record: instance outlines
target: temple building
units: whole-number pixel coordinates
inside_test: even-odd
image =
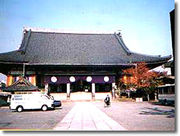
[[[116,87],[118,79],[122,76],[122,70],[134,66],[140,62],[146,62],[149,67],[152,68],[159,66],[167,62],[172,56],[164,56],[166,57],[145,55],[133,52],[128,49],[124,42],[122,38],[121,33],[107,34],[99,34],[71,33],[67,33],[47,31],[28,29],[24,29],[23,34],[23,39],[20,48],[17,50],[5,53],[0,53],[0,72],[7,75],[7,86],[11,85],[22,75],[28,79],[33,85],[38,86],[39,89],[44,89],[48,93],[58,96],[64,99],[73,98],[73,93],[80,93],[80,95],[88,94],[89,98],[98,98],[98,95],[104,93],[109,93],[113,98],[114,94],[114,90]]]
[[[25,94],[35,92],[39,92],[39,91],[38,87],[33,85],[30,81],[22,77],[18,77],[20,78],[11,85],[6,87],[3,87],[2,90],[6,92],[11,92],[11,94],[22,94],[27,93]]]

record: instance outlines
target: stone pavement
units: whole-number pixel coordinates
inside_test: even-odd
[[[84,130],[91,130],[100,131],[104,130],[111,131],[126,131],[126,129],[124,128],[118,123],[104,113],[91,103],[89,102],[76,102],[75,106],[72,109],[63,119],[63,120],[58,123],[54,128],[54,130],[71,130],[75,131]]]

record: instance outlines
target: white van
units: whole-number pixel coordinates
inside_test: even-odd
[[[51,108],[54,108],[54,103],[53,105],[54,100],[49,97],[48,95],[39,93],[34,93],[36,94],[14,94],[11,96],[10,105],[10,109],[12,110],[16,110],[17,112],[21,112],[26,109],[43,109],[41,110],[45,111]]]

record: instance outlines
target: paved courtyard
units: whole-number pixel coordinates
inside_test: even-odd
[[[175,131],[175,107],[165,106],[153,105],[147,102],[138,103],[134,102],[123,102],[113,101],[110,107],[104,107],[103,101],[91,101],[87,102],[83,101],[78,102],[63,102],[63,107],[60,109],[52,110],[44,112],[40,111],[25,111],[21,113],[12,112],[6,107],[0,107],[0,129],[13,129],[20,130],[18,129],[33,130],[49,130],[61,131],[63,130],[67,131],[81,130],[79,131],[93,130],[97,131],[101,130],[112,131]]]
[[[20,129],[33,131],[46,130],[52,130],[52,128],[54,128],[58,122],[62,120],[66,114],[70,111],[74,104],[75,103],[70,102],[67,102],[63,103],[63,108],[58,108],[55,110],[49,110],[44,112],[40,110],[32,111],[26,111],[19,113],[15,112],[11,112],[8,107],[1,107],[0,110],[0,129],[9,130],[18,130]]]
[[[73,108],[65,117],[60,123],[58,123],[54,130],[95,130],[99,131],[106,130],[117,130],[121,131],[122,130],[127,130],[121,126],[121,125],[101,111],[95,106],[91,103],[87,102],[77,102],[75,106]]]
[[[174,131],[175,129],[175,108],[173,107],[167,106],[153,105],[147,102],[138,103],[136,102],[112,102],[112,103],[111,107],[105,108],[102,106],[101,102],[96,102],[96,106],[100,109],[110,117],[115,120],[122,126],[128,130],[133,131]]]

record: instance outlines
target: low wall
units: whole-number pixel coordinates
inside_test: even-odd
[[[67,94],[65,93],[51,93],[51,94],[54,98],[56,100],[67,100]]]
[[[112,100],[112,96],[110,92],[104,92],[98,93],[99,92],[95,93],[95,99],[98,100],[104,100],[105,99],[108,94]]]
[[[92,93],[90,92],[74,92],[76,93],[71,93],[70,96],[70,100],[92,100]]]
[[[70,98],[68,99],[73,100],[92,100],[92,93],[90,92],[73,92],[75,93],[70,93]],[[112,100],[112,96],[110,92],[98,92],[96,93],[95,94],[95,100],[103,100],[105,99],[108,94]],[[56,100],[67,100],[68,98],[67,99],[67,94],[65,93],[51,93],[51,94],[54,98]]]

